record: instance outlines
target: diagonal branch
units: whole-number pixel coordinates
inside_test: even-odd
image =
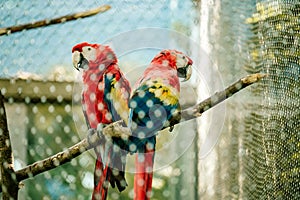
[[[20,170],[16,171],[17,180],[20,181],[44,172],[57,167],[65,163],[70,161],[74,158],[78,156],[82,153],[94,147],[99,143],[101,138],[103,139],[103,135],[107,135],[117,137],[127,137],[131,134],[127,127],[122,127],[121,122],[119,121],[114,123],[113,123],[103,129],[103,133],[94,134],[89,136],[73,146],[64,151],[45,159],[41,161],[38,161]],[[252,74],[240,79],[226,88],[225,90],[216,93],[210,97],[196,105],[192,107],[182,111],[182,119],[181,123],[198,117],[204,112],[232,96],[232,95],[257,82],[267,75],[263,74]]]
[[[104,5],[87,11],[71,14],[52,19],[47,19],[30,23],[14,26],[4,28],[0,28],[0,36],[3,35],[18,32],[25,30],[37,28],[51,25],[56,24],[63,23],[81,18],[89,17],[95,15],[99,13],[102,13],[110,9],[111,7],[108,5]]]
[[[252,74],[240,79],[226,88],[225,90],[218,92],[215,93],[215,94],[196,105],[192,107],[182,111],[181,116],[183,119],[183,121],[187,121],[195,118],[200,116],[204,112],[222,102],[236,93],[247,87],[252,84],[257,82],[268,75],[265,74],[261,74],[257,73],[258,74]]]
[[[40,161],[38,161],[16,172],[18,181],[24,180],[46,171],[50,170],[66,163],[70,161],[84,152],[92,148],[87,139],[87,138],[83,139],[83,140],[64,151],[56,154],[50,157]],[[94,134],[95,137],[98,134]],[[94,137],[98,140],[99,142],[98,138]]]

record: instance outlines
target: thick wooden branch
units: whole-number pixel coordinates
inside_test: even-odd
[[[45,159],[41,161],[38,161],[20,170],[16,171],[16,179],[20,181],[44,172],[57,167],[65,163],[70,161],[74,158],[78,156],[82,153],[92,148],[98,144],[103,139],[105,135],[110,136],[127,138],[130,134],[129,128],[122,127],[122,122],[118,121],[118,122],[113,123],[103,129],[103,133],[89,134],[89,136],[73,146],[64,151]],[[261,79],[267,75],[261,74],[252,74],[241,79],[237,81],[229,86],[225,90],[216,93],[210,97],[196,105],[192,107],[182,111],[182,120],[180,123],[199,117],[202,113],[213,107],[223,101],[250,85],[257,82]]]
[[[240,79],[234,83],[229,86],[224,90],[216,93],[210,97],[206,99],[200,103],[192,107],[182,111],[181,115],[182,117],[182,121],[186,121],[198,117],[204,112],[220,103],[230,97],[234,94],[238,92],[252,84],[257,82],[266,76],[266,74],[262,74],[258,73],[256,74],[252,74]]]
[[[63,16],[57,18],[51,19],[47,19],[30,23],[14,26],[4,28],[0,28],[0,36],[2,35],[9,34],[22,31],[25,30],[37,28],[47,26],[56,24],[63,23],[81,18],[89,17],[95,15],[99,13],[102,13],[110,9],[111,7],[108,5],[102,5],[104,6],[97,7],[97,8],[82,12],[72,14]]]
[[[3,191],[2,198],[4,200],[17,200],[18,198],[18,184],[19,184],[16,180],[16,175],[13,168],[13,161],[11,145],[9,132],[8,129],[5,109],[4,104],[4,98],[0,91],[0,161],[1,183],[1,190]]]
[[[34,163],[16,172],[17,176],[16,176],[18,181],[19,181],[32,177],[36,175],[54,168],[70,161],[74,158],[76,157],[87,150],[90,149],[90,145],[87,140],[88,139],[83,139],[83,140],[73,146],[62,152],[60,152],[50,157],[40,161]]]

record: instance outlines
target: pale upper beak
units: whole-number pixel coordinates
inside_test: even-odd
[[[72,54],[72,61],[73,65],[75,68],[75,69],[79,70],[80,56],[80,55],[79,51],[74,51]]]
[[[73,65],[75,68],[76,69],[79,71],[80,68],[85,68],[85,65],[89,65],[88,64],[87,58],[86,60],[83,55],[78,51],[74,51],[72,54],[72,61]]]
[[[182,67],[177,69],[177,73],[178,77],[183,78],[185,79],[181,82],[184,82],[190,79],[190,78],[192,74],[192,68],[190,64],[188,64],[184,67]]]
[[[183,82],[184,82],[190,79],[190,78],[192,74],[192,67],[191,67],[193,63],[193,62],[190,58],[186,57],[183,58],[185,59],[178,59],[177,64],[177,66],[183,66],[178,68],[177,69],[177,73],[178,77],[183,78],[184,78]]]
[[[184,82],[190,79],[192,74],[192,67],[191,66],[193,65],[188,64],[185,68],[186,71],[184,80],[181,82]]]

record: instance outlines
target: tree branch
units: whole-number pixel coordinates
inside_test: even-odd
[[[13,161],[11,145],[9,133],[7,123],[6,114],[4,104],[4,96],[3,96],[0,91],[0,161],[1,183],[1,190],[3,191],[2,198],[4,200],[17,200],[18,198],[18,184],[19,184],[16,180],[16,175],[13,168]]]
[[[95,15],[99,13],[102,13],[110,9],[111,7],[108,5],[102,5],[104,6],[97,7],[97,8],[82,12],[72,14],[63,16],[57,18],[51,19],[47,19],[30,23],[14,26],[4,28],[0,28],[0,36],[3,35],[18,32],[25,30],[37,28],[51,25],[55,24],[64,23],[68,21],[75,20],[81,18],[83,18]]]
[[[198,117],[204,112],[220,103],[233,95],[238,92],[252,84],[257,82],[268,75],[264,74],[256,73],[258,74],[252,74],[238,80],[234,83],[229,86],[224,90],[216,93],[210,97],[206,99],[200,103],[192,107],[185,110],[181,112],[182,121],[186,121]]]
[[[40,161],[38,161],[16,172],[18,181],[24,180],[31,177],[54,168],[70,161],[84,152],[91,148],[91,147],[86,138],[64,151],[56,154],[50,157]]]
[[[64,151],[45,159],[41,161],[38,161],[20,170],[16,171],[16,175],[18,182],[28,178],[44,172],[57,167],[65,163],[70,161],[74,158],[78,156],[82,153],[96,146],[105,135],[109,136],[120,137],[128,137],[130,133],[129,129],[121,126],[121,121],[117,121],[104,128],[102,133],[92,134],[88,134],[88,137],[84,139],[78,143]],[[237,81],[229,86],[225,90],[216,93],[210,97],[196,105],[192,107],[182,111],[182,119],[180,123],[199,117],[202,113],[213,107],[218,104],[230,97],[234,94],[255,83],[267,75],[261,74],[252,74],[241,79]]]

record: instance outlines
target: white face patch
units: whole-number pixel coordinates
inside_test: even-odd
[[[92,47],[88,46],[86,46],[82,48],[82,53],[85,59],[87,59],[89,61],[95,61],[96,59],[96,49]]]
[[[181,53],[177,53],[176,56],[176,62],[177,70],[181,68],[183,69],[180,69],[185,71],[185,74],[181,74],[185,76],[186,77],[181,77],[184,78],[183,82],[189,80],[192,74],[192,71],[191,64],[189,64],[189,59],[185,54]]]
[[[188,59],[185,55],[181,54],[176,54],[176,62],[177,68],[181,68],[186,66],[188,62]]]

